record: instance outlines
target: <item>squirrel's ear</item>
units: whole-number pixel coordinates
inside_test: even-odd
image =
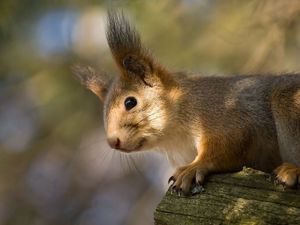
[[[89,66],[86,66],[76,65],[71,67],[72,71],[82,84],[85,86],[95,94],[102,100],[100,101],[104,101],[105,98],[108,90],[108,82],[103,79],[103,76],[96,72],[96,70]]]
[[[149,60],[144,60],[144,58],[139,56],[132,55],[128,55],[124,57],[122,64],[122,69],[126,71],[127,74],[132,74],[138,76],[145,82],[145,77],[153,72],[151,62],[147,61]]]
[[[164,84],[171,85],[173,82],[172,78],[164,68],[157,62],[154,59],[146,48],[142,46],[141,38],[134,26],[131,26],[128,19],[124,16],[122,12],[112,11],[108,12],[107,22],[106,35],[109,46],[113,56],[121,72],[121,76],[125,77],[132,76],[136,76],[142,79],[145,84],[151,86],[159,80]]]
[[[122,76],[135,75],[140,77],[144,80],[147,75],[152,73],[152,59],[150,55],[146,49],[142,45],[140,37],[138,33],[135,28],[131,26],[129,22],[122,12],[110,11],[109,10],[108,15],[106,34],[109,47],[117,64],[121,71]]]

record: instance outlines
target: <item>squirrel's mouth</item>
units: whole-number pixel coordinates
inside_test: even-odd
[[[146,138],[142,138],[138,143],[136,146],[136,147],[130,149],[124,148],[122,148],[122,147],[117,150],[119,150],[123,152],[128,153],[137,151],[141,150],[144,145],[146,141]]]

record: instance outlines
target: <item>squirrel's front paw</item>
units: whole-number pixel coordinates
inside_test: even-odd
[[[299,189],[300,185],[300,168],[295,165],[288,163],[283,163],[283,164],[275,169],[274,172],[279,183],[283,183],[285,185],[289,187],[297,187],[297,185]]]
[[[176,192],[180,195],[182,193],[185,195],[192,194],[196,194],[201,192],[205,189],[202,186],[205,177],[207,173],[208,172],[204,169],[198,166],[194,165],[187,165],[189,166],[184,166],[177,169],[174,174],[170,177],[168,183],[173,182],[170,187],[172,192]]]

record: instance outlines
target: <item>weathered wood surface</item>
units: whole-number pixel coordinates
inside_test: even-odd
[[[287,225],[289,224],[300,225],[300,190],[287,190],[281,185],[274,185],[271,179],[270,175],[247,168],[240,172],[232,174],[223,174],[210,176],[204,185],[205,191],[197,195],[186,197],[172,194],[169,190],[158,206],[154,214],[155,225],[169,225],[230,224],[249,224],[254,225],[258,224]]]

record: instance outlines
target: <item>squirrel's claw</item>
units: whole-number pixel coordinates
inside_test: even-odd
[[[171,183],[171,186],[175,183],[176,180],[174,176],[172,176],[168,179],[168,184],[170,184]],[[172,182],[172,183],[171,182]]]
[[[172,185],[175,183],[171,184],[170,188],[169,188],[172,194],[177,193],[177,190],[175,185]]]
[[[189,192],[188,193],[184,193],[182,189],[183,188],[178,188],[173,182],[170,187],[171,194],[177,194],[180,198],[183,195],[195,195],[201,193],[205,191],[204,187],[198,182],[197,182],[193,184]]]
[[[184,194],[182,188],[177,188],[179,187],[175,185],[176,180],[174,176],[171,176],[168,181],[168,184],[170,184],[170,187],[169,188],[171,192],[171,194],[176,194],[180,197]]]
[[[193,166],[186,166],[178,168],[173,175],[169,178],[168,183],[173,183],[170,185],[171,193],[177,192],[176,193],[180,195],[178,196],[183,195],[194,195],[200,193],[204,191],[204,189],[202,185],[204,182],[205,177],[207,173],[206,169],[199,166],[195,167],[195,165],[191,165]]]
[[[170,186],[171,194],[175,194],[180,197],[184,194],[181,188],[179,188],[175,185],[171,184],[173,185]]]

